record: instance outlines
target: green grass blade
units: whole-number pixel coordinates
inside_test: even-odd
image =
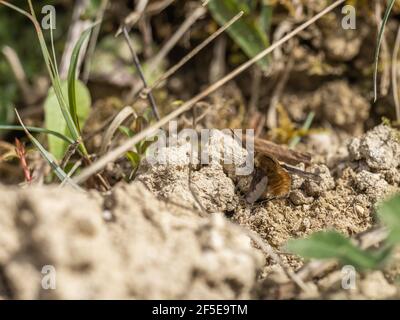
[[[375,53],[374,64],[375,64],[374,69],[374,74],[373,78],[374,86],[374,103],[377,99],[378,94],[377,91],[377,82],[378,70],[379,60],[380,50],[386,25],[390,14],[396,0],[390,0],[390,2],[385,12],[382,22],[382,24],[379,31]]]
[[[314,119],[315,115],[315,112],[310,112],[307,117],[302,127],[302,130],[303,132],[307,132],[310,128]],[[289,147],[290,149],[294,149],[301,140],[301,136],[299,135],[294,136],[289,143]]]
[[[55,74],[59,77],[58,65],[56,57],[54,42],[53,29],[51,26],[50,31],[50,36],[51,46],[53,58],[54,68]],[[50,23],[52,27],[53,20],[52,22],[53,17],[51,14],[50,19]]]
[[[75,46],[72,53],[70,64],[68,72],[68,91],[69,107],[70,113],[75,124],[75,125],[80,133],[80,126],[78,116],[77,107],[78,109],[76,98],[76,78],[78,62],[82,46],[85,41],[89,36],[93,27],[98,23],[95,23],[90,27],[82,33]]]
[[[45,128],[33,127],[26,126],[25,128],[30,132],[40,133],[49,134],[54,136],[70,144],[73,144],[74,142],[72,139],[58,132],[46,129]],[[8,130],[25,131],[24,127],[15,125],[0,125],[0,130]]]

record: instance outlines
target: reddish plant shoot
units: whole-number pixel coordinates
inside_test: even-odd
[[[32,176],[29,167],[27,163],[26,154],[26,150],[24,144],[20,142],[18,138],[15,138],[15,143],[16,147],[15,150],[18,157],[20,161],[21,166],[23,170],[25,178],[25,181],[29,183],[32,181]]]

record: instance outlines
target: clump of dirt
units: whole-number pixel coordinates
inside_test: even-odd
[[[381,125],[368,132],[360,138],[353,138],[348,147],[351,160],[363,161],[371,170],[382,171],[399,168],[400,162],[400,133],[397,131],[385,125]]]
[[[119,185],[104,199],[96,193],[84,194],[71,190],[55,188],[31,188],[24,190],[1,187],[0,222],[2,229],[0,233],[0,292],[3,298],[31,299],[46,298],[69,299],[86,299],[123,298],[154,299],[249,298],[262,262],[262,255],[251,246],[249,238],[232,225],[222,216],[217,214],[206,220],[184,210],[169,211],[164,203],[160,202],[140,183],[129,185]],[[46,265],[54,267],[56,283],[56,290],[45,290],[42,285],[46,275],[41,273]]]
[[[198,209],[202,206],[209,212],[222,212],[233,211],[236,207],[238,203],[238,198],[235,192],[235,186],[232,180],[227,174],[234,172],[235,168],[235,164],[241,164],[246,160],[247,152],[231,137],[218,130],[212,130],[209,139],[202,147],[202,151],[207,153],[209,164],[198,168],[191,172],[191,182],[189,188],[189,163],[194,164],[194,170],[199,162],[199,156],[200,152],[194,152],[192,159],[190,155],[192,145],[188,142],[181,145],[164,147],[158,150],[158,154],[153,155],[158,158],[156,163],[151,162],[145,157],[136,180],[143,182],[153,193],[162,198],[181,205]],[[228,158],[232,158],[229,165]]]

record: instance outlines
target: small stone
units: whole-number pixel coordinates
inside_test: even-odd
[[[357,214],[361,215],[365,215],[364,214],[365,211],[363,207],[359,205],[355,205],[355,206],[354,208],[357,213]]]
[[[293,204],[297,206],[305,204],[309,204],[313,202],[315,198],[311,197],[307,197],[301,190],[295,190],[291,192],[289,197]]]
[[[106,221],[111,221],[113,218],[113,216],[110,210],[104,210],[103,213],[103,219]]]
[[[376,271],[367,275],[365,279],[360,283],[360,291],[364,294],[366,298],[373,299],[386,299],[394,296],[397,292],[396,287],[388,283],[381,271]]]

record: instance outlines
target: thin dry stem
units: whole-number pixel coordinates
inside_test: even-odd
[[[146,79],[138,57],[136,51],[135,51],[128,33],[127,29],[124,25],[123,29],[123,33],[127,43],[133,59],[133,61],[141,79],[144,86],[146,88],[148,87]],[[154,97],[151,92],[147,96],[154,115],[157,120],[160,120],[160,116],[158,110]]]
[[[108,127],[106,131],[103,136],[102,142],[99,155],[101,156],[106,153],[107,149],[111,143],[112,138],[120,126],[129,118],[133,116],[133,117],[137,118],[137,116],[133,108],[129,106],[127,106],[120,111]]]

